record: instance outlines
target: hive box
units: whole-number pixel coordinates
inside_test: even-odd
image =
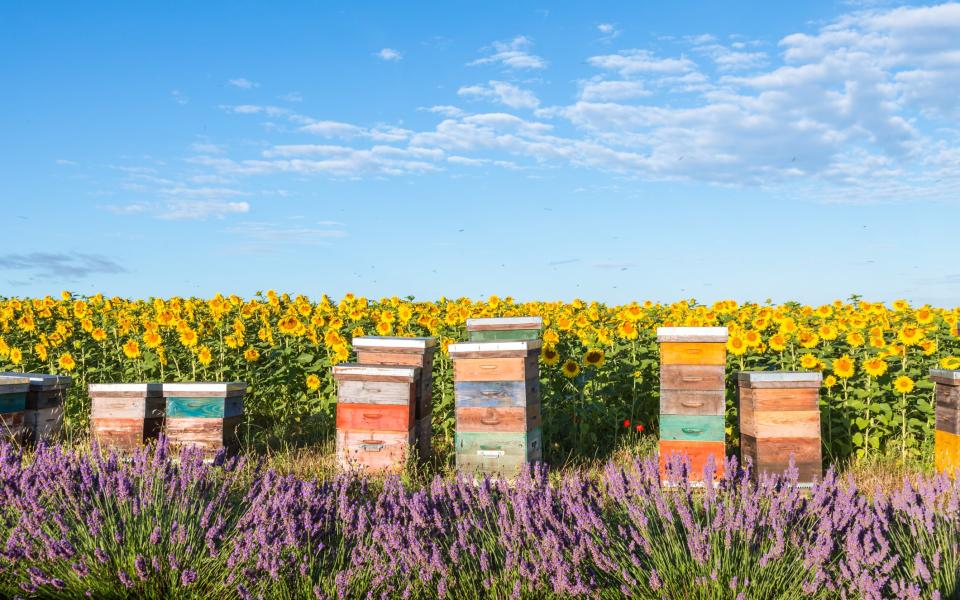
[[[470,342],[449,345],[448,350],[454,365],[454,378],[456,421],[456,466],[460,472],[501,477],[514,476],[523,464],[542,460],[541,417],[538,358],[541,347],[540,340],[493,342]]]
[[[88,394],[91,400],[91,435],[101,447],[125,450],[132,450],[151,440],[157,440],[163,428],[165,409],[161,383],[138,383],[104,384],[88,385]]]
[[[417,449],[419,457],[424,460],[428,459],[431,453],[432,429],[432,419],[433,361],[436,348],[436,339],[432,337],[388,337],[367,336],[353,338],[352,342],[357,355],[357,363],[369,364],[419,367],[415,405],[414,425]]]
[[[660,345],[660,423],[661,437],[659,446],[661,477],[666,479],[666,467],[672,455],[680,455],[690,462],[690,478],[695,481],[703,479],[703,469],[712,456],[717,477],[722,476],[725,456],[725,378],[727,327],[662,327],[657,329],[657,338]]]
[[[936,405],[935,454],[935,467],[937,471],[944,472],[955,478],[960,465],[960,370],[953,370],[933,369],[930,373],[931,380],[935,383]]]
[[[198,448],[210,455],[223,448],[232,452],[239,449],[239,430],[243,417],[243,400],[246,390],[246,382],[185,382],[163,384],[163,394],[166,412],[165,432],[172,445],[180,447],[188,446]]]
[[[819,372],[741,372],[737,374],[738,390],[738,406],[741,441],[741,457],[743,462],[751,459],[755,478],[764,474],[783,475],[793,457],[795,468],[799,470],[798,484],[809,485],[822,477],[821,436],[819,394],[822,376]]]
[[[539,338],[542,327],[542,317],[535,317],[472,318],[465,321],[469,340],[474,342],[485,341],[510,341],[535,340]]]
[[[22,443],[24,436],[24,416],[29,386],[29,378],[11,376],[0,378],[0,439],[18,443]]]
[[[72,377],[60,375],[33,373],[8,373],[0,373],[0,378],[15,377],[26,377],[29,381],[29,388],[27,392],[23,429],[25,441],[30,443],[49,442],[53,440],[58,436],[63,424],[63,409],[67,390],[72,384]]]
[[[336,448],[338,466],[342,469],[357,469],[367,472],[401,472],[416,445],[415,412],[420,372],[419,367],[363,364],[342,364],[332,367],[338,390]]]

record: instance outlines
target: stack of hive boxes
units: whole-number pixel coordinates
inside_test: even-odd
[[[671,456],[678,454],[690,461],[690,480],[702,480],[704,467],[712,456],[717,477],[722,476],[725,455],[725,378],[727,327],[662,327],[657,329],[661,363],[660,398],[660,443],[659,448],[661,477],[665,479],[667,463]]]
[[[957,469],[960,469],[960,370],[953,370],[933,369],[930,373],[931,379],[935,383],[936,405],[935,454],[935,466],[937,471],[945,472],[951,476],[956,476]]]
[[[336,450],[338,465],[341,469],[358,469],[366,472],[401,471],[416,444],[415,419],[420,367],[361,364],[341,364],[333,367],[333,373],[338,389],[338,400],[336,418]]]
[[[24,440],[30,443],[49,442],[56,438],[62,428],[63,420],[63,409],[67,390],[72,383],[72,377],[61,375],[30,373],[9,373],[0,373],[0,377],[26,377],[29,381],[29,387],[26,397],[26,403],[24,415]]]
[[[165,409],[162,384],[158,383],[125,383],[121,384],[89,384],[88,393],[91,400],[91,435],[103,448],[111,447],[123,450],[134,449],[151,440],[157,439],[163,428]]]
[[[365,364],[418,367],[417,396],[415,401],[414,424],[417,451],[421,460],[427,460],[431,454],[432,420],[433,361],[436,348],[436,340],[432,337],[412,337],[408,338],[367,336],[353,338],[352,342],[357,355],[357,363]]]
[[[171,444],[178,447],[188,446],[198,448],[207,454],[213,454],[222,448],[232,452],[239,448],[239,429],[243,416],[243,401],[246,389],[245,382],[187,382],[183,383],[165,383],[162,387],[162,394],[165,401],[166,434]]]
[[[791,456],[798,471],[798,485],[809,486],[822,476],[821,434],[819,404],[819,391],[822,375],[818,372],[739,372],[738,377],[738,406],[741,442],[741,460],[745,465],[748,458],[752,461],[754,477],[764,474],[783,475],[789,466]]]
[[[23,442],[24,415],[29,387],[29,379],[25,377],[8,376],[0,379],[0,439],[17,443]]]
[[[460,472],[498,477],[513,477],[523,464],[542,460],[541,416],[538,361],[541,345],[537,338],[543,322],[539,317],[467,320],[467,328],[472,341],[450,345],[448,349],[454,368],[456,423],[456,465]]]

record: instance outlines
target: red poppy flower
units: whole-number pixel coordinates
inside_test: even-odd
[[[629,419],[625,419],[623,422],[623,426],[625,427],[629,427],[630,425],[630,421]]]
[[[638,424],[637,426],[636,424],[636,431],[638,432],[642,432],[644,431],[644,427],[642,424]]]

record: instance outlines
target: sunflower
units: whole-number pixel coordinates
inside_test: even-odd
[[[559,334],[552,329],[547,329],[543,335],[543,343],[548,344],[554,345],[559,342]]]
[[[769,347],[773,350],[777,352],[782,352],[785,350],[787,341],[786,337],[782,334],[778,333],[770,337],[768,341]]]
[[[198,342],[198,335],[193,329],[187,328],[180,332],[179,338],[181,343],[184,347],[191,348],[196,346]]]
[[[306,386],[309,390],[314,391],[319,389],[321,382],[320,378],[315,374],[309,374],[306,378]]]
[[[542,348],[541,355],[541,359],[544,364],[551,366],[556,365],[559,361],[560,356],[558,351],[552,346],[546,346]]]
[[[758,331],[753,330],[749,330],[744,333],[744,340],[747,346],[751,348],[755,348],[759,347],[762,342],[762,339]]]
[[[605,355],[602,349],[592,348],[587,350],[584,356],[584,364],[591,367],[598,368],[604,364],[605,360]]]
[[[298,318],[292,315],[290,315],[280,320],[277,325],[280,332],[289,335],[294,334],[298,329],[301,324]]]
[[[141,353],[140,347],[138,342],[134,340],[130,339],[124,345],[123,343],[122,349],[125,356],[130,359],[135,359],[139,357]]]
[[[742,355],[746,352],[747,348],[745,340],[738,335],[731,335],[726,344],[727,350],[732,354],[737,356]]]
[[[14,364],[20,364],[22,361],[22,351],[17,348],[11,348],[9,352],[9,360]]]
[[[829,375],[823,379],[823,385],[828,389],[834,387],[837,383],[837,378],[833,375]]]
[[[914,381],[907,376],[901,375],[895,379],[893,386],[896,391],[902,394],[906,394],[910,392],[914,389]]]
[[[634,323],[628,320],[623,320],[617,326],[617,334],[622,338],[630,340],[635,340],[638,336],[638,328]]]
[[[210,350],[207,346],[203,345],[198,348],[197,353],[198,362],[205,367],[209,365],[212,361],[212,354]]]
[[[855,371],[855,363],[853,359],[846,354],[834,360],[832,364],[832,368],[836,376],[842,379],[848,379],[854,375]]]
[[[154,331],[149,331],[144,334],[143,338],[146,346],[151,349],[159,346],[162,340],[160,335]],[[228,345],[229,343],[229,338],[233,336],[228,336]]]
[[[811,369],[815,369],[819,364],[818,358],[813,355],[809,353],[807,353],[803,355],[802,354],[800,362],[802,368],[810,370]]]
[[[256,349],[252,348],[248,348],[244,353],[244,359],[248,362],[254,362],[259,359],[260,353]]]
[[[955,370],[960,369],[960,358],[953,356],[949,356],[940,360],[940,364],[941,368],[949,370]],[[11,358],[13,353],[13,350],[11,350]]]
[[[61,355],[58,359],[58,365],[61,370],[66,371],[71,371],[76,367],[76,363],[71,354],[69,352]]]
[[[818,329],[818,333],[822,339],[829,341],[834,341],[837,337],[839,332],[836,326],[829,324],[825,325],[821,325]]]
[[[911,326],[905,326],[900,329],[896,337],[905,345],[919,345],[923,339],[923,330],[917,327]]]
[[[862,333],[854,331],[847,334],[845,339],[848,345],[855,348],[861,347],[865,344],[865,339]]]
[[[872,377],[878,377],[884,374],[888,367],[886,362],[882,359],[875,357],[864,362],[863,366],[868,375]]]
[[[392,331],[392,326],[390,322],[384,321],[379,321],[376,325],[376,330],[379,336],[385,336],[389,335]]]
[[[797,338],[798,341],[801,346],[806,349],[811,349],[817,346],[820,340],[820,337],[812,331],[808,330],[803,330],[798,333]]]
[[[571,379],[575,378],[579,374],[581,370],[579,364],[569,358],[567,361],[565,361],[562,367],[562,374],[566,377]]]

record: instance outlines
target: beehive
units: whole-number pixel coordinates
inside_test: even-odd
[[[449,345],[448,351],[453,362],[456,418],[456,467],[463,473],[501,477],[513,477],[523,464],[542,460],[540,389],[538,359],[541,347],[540,340],[467,342]]]
[[[22,443],[24,439],[24,416],[29,386],[29,378],[11,376],[0,378],[0,439],[16,443]]]
[[[431,453],[432,431],[432,418],[433,362],[436,349],[436,339],[432,337],[386,337],[367,336],[353,338],[352,343],[357,355],[357,363],[369,364],[419,367],[415,405],[414,426],[418,456],[423,460],[429,459]]]
[[[470,318],[466,320],[466,328],[469,340],[474,342],[489,341],[512,341],[535,340],[539,338],[542,327],[542,317],[537,316],[533,317]]]
[[[338,389],[336,448],[338,466],[342,469],[357,469],[367,472],[396,472],[402,470],[416,444],[415,419],[420,367],[411,366],[358,364],[341,364],[333,367],[333,373]]]
[[[114,448],[122,450],[132,450],[151,440],[157,440],[163,428],[165,410],[161,383],[129,383],[111,384],[89,384],[88,391],[91,402],[91,436],[104,448]]]
[[[26,377],[29,381],[29,388],[27,392],[23,428],[25,441],[30,443],[47,442],[54,440],[58,436],[63,424],[63,409],[66,393],[72,382],[72,377],[61,375],[30,373],[0,373],[0,377]]]
[[[933,369],[930,373],[931,379],[935,383],[936,405],[935,454],[935,467],[937,471],[944,472],[955,478],[960,465],[960,370],[953,370]]]
[[[822,376],[819,372],[740,372],[737,377],[738,387],[738,406],[741,442],[741,459],[745,463],[748,458],[752,461],[754,477],[766,474],[783,475],[789,466],[791,456],[798,471],[798,485],[810,485],[822,477],[821,433],[819,403],[819,392]]]
[[[722,476],[725,456],[725,378],[727,327],[662,327],[657,329],[657,338],[660,345],[660,439],[659,448],[661,475],[666,480],[666,467],[671,456],[679,454],[690,463],[690,478],[695,481],[703,479],[703,470],[712,456],[717,477]]]
[[[214,454],[223,447],[230,453],[239,449],[239,430],[243,417],[243,401],[246,390],[246,382],[184,382],[163,384],[166,415],[165,432],[171,444],[177,447],[188,446],[198,448],[209,454]]]

